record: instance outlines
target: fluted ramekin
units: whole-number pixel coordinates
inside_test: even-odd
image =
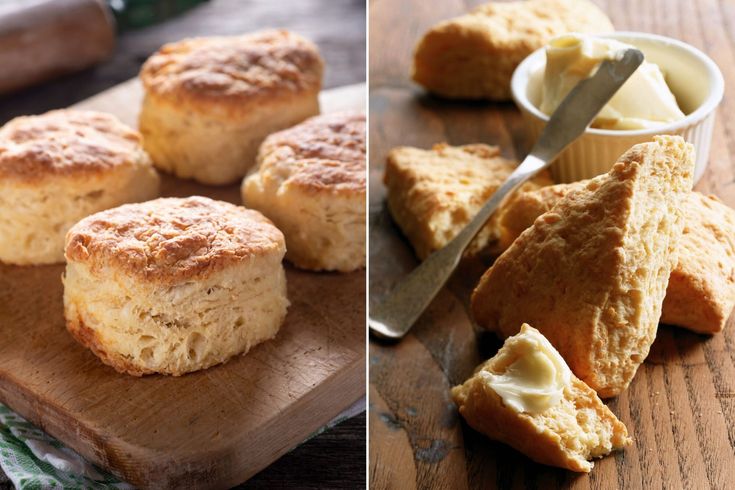
[[[724,80],[719,68],[711,59],[699,50],[681,41],[657,35],[633,32],[617,32],[603,35],[635,46],[644,53],[646,60],[657,64],[662,70],[669,86],[686,117],[679,121],[644,130],[613,130],[589,128],[558,157],[550,169],[556,182],[571,182],[592,177],[607,172],[618,157],[635,144],[651,140],[655,134],[679,134],[696,147],[696,159],[694,177],[695,183],[702,177],[707,165],[716,113],[724,92]],[[521,111],[527,127],[533,140],[537,139],[549,118],[537,108],[540,102],[544,66],[546,61],[545,50],[541,48],[530,55],[517,67],[510,83],[514,101]]]

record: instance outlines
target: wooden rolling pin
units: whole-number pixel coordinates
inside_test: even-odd
[[[7,93],[63,74],[81,70],[107,58],[113,51],[115,43],[115,33],[114,20],[103,0],[4,0],[0,5],[0,93]]]

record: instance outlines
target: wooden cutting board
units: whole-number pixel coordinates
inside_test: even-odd
[[[71,339],[64,328],[61,275],[64,266],[20,267],[0,265],[0,401],[94,462],[135,485],[148,488],[225,488],[242,482],[309,437],[365,394],[365,272],[347,274],[302,272],[287,265],[288,295],[291,303],[285,323],[276,339],[257,346],[246,356],[235,358],[226,364],[178,378],[159,376],[136,378],[116,373]],[[134,126],[142,92],[138,81],[129,81],[81,103],[78,107],[112,112]],[[162,193],[167,196],[203,195],[240,204],[239,186],[209,187],[164,176]],[[364,108],[365,85],[356,85],[322,92],[322,112]]]
[[[721,335],[705,336],[662,325],[651,351],[628,390],[607,404],[622,419],[635,439],[634,446],[596,462],[591,474],[578,474],[533,463],[523,455],[472,430],[460,419],[449,395],[450,387],[467,379],[476,365],[495,354],[501,343],[493,334],[479,332],[470,322],[466,311],[469,293],[486,266],[478,263],[465,263],[402,342],[389,345],[371,338],[369,351],[370,381],[370,475],[372,488],[455,488],[672,488],[735,488],[735,325],[732,320]],[[381,181],[386,154],[394,146],[409,145],[426,148],[442,140],[454,144],[482,142],[499,145],[505,157],[523,157],[531,146],[518,110],[511,104],[448,102],[428,96],[409,81],[411,51],[421,33],[440,20],[455,16],[484,0],[429,2],[418,0],[391,2],[374,0],[370,12],[370,302],[380,298],[402,276],[418,265],[412,251],[384,207],[385,191]],[[726,94],[716,125],[709,167],[696,189],[715,194],[735,208],[735,119],[730,116],[735,110],[735,47],[732,28],[735,23],[733,4],[707,0],[695,2],[643,0],[636,2],[597,1],[619,30],[647,31],[674,37],[695,45],[714,58],[726,79]]]

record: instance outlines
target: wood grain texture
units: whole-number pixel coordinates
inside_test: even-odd
[[[136,486],[163,488],[219,488],[239,484],[287,452],[360,398],[365,393],[364,270],[348,274],[310,273],[287,267],[288,294],[291,304],[286,321],[276,339],[257,346],[246,356],[235,358],[224,365],[181,377],[149,376],[140,379],[118,374],[72,340],[64,328],[61,275],[64,265],[37,267],[4,266],[0,266],[0,400],[53,436]],[[130,81],[79,105],[85,108],[107,110],[134,124],[134,111],[140,104],[140,85]],[[167,176],[163,180],[164,196],[201,195],[240,204],[239,186],[209,187]],[[364,108],[365,85],[356,85],[322,94],[323,110]]]
[[[477,331],[467,316],[468,295],[486,264],[465,261],[408,336],[397,345],[370,340],[370,443],[369,470],[372,488],[612,488],[735,488],[735,325],[729,324],[722,334],[709,337],[662,325],[649,355],[627,392],[607,403],[628,427],[636,442],[632,447],[597,462],[591,474],[581,475],[536,464],[507,446],[491,441],[465,426],[449,398],[447,388],[464,380],[478,363],[494,355],[501,343],[494,335]],[[413,252],[384,208],[385,191],[381,181],[387,151],[400,144],[427,147],[444,140],[454,145],[481,142],[499,145],[505,157],[520,158],[531,148],[519,114],[513,104],[449,102],[430,97],[410,81],[409,72],[413,46],[423,32],[438,21],[465,11],[482,0],[405,1],[371,0],[370,11],[370,302],[380,299],[398,279],[417,265]],[[718,116],[708,170],[696,189],[716,194],[735,208],[735,169],[732,158],[735,151],[735,120],[727,116],[735,109],[735,101],[727,95],[735,88],[735,5],[725,1],[608,0],[595,2],[607,11],[618,29],[648,31],[681,39],[707,52],[722,69],[726,82],[726,95]]]
[[[278,460],[267,469],[236,488],[240,490],[248,490],[288,488],[296,488],[306,490],[336,490],[364,488],[366,476],[366,456],[367,450],[365,442],[367,420],[366,411],[344,421],[320,435],[311,439]],[[302,470],[296,473],[295,468]]]
[[[142,61],[162,44],[188,36],[205,35],[236,34],[266,27],[283,27],[300,32],[315,40],[328,66],[325,75],[325,88],[331,88],[365,81],[365,0],[298,0],[289,2],[288,8],[284,8],[284,3],[267,0],[210,0],[166,22],[142,29],[126,32],[119,36],[115,52],[109,60],[92,68],[0,98],[0,123],[18,115],[40,113],[53,108],[65,107],[136,76]],[[359,480],[364,481],[365,430],[358,425],[345,422],[336,428],[317,436],[262,471],[247,483],[250,488],[278,488],[297,481],[305,488],[349,488],[355,485],[355,472],[359,473]],[[0,469],[0,490],[12,488]],[[314,460],[324,459],[334,463],[314,468]],[[332,431],[338,431],[341,442],[332,441]]]

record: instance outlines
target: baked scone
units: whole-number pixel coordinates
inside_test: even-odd
[[[244,179],[241,188],[243,201],[247,207],[260,210],[276,224],[286,237],[287,249],[286,258],[302,269],[351,271],[365,266],[365,234],[366,172],[365,115],[361,113],[345,112],[313,117],[300,124],[269,136],[260,147],[256,171]]]
[[[315,45],[302,37],[284,30],[266,30],[242,36],[195,38],[165,45],[144,63],[140,75],[145,93],[139,124],[146,148],[157,167],[183,178],[191,178],[206,184],[227,184],[239,180],[254,163],[259,145],[268,134],[293,125],[319,112],[318,97],[322,81],[323,62]]]
[[[631,443],[626,427],[602,402],[594,391],[574,375],[556,350],[538,330],[524,324],[517,335],[508,338],[495,356],[480,366],[466,382],[452,389],[452,396],[461,414],[470,426],[491,438],[508,444],[537,462],[560,467],[579,472],[589,472],[593,466],[591,459],[602,457]]]
[[[440,23],[431,28],[422,38],[415,49],[412,78],[431,92],[447,98],[505,100],[511,99],[510,83],[513,72],[524,58],[556,36],[570,32],[589,33],[601,33],[614,31],[609,19],[598,7],[588,0],[528,0],[511,2],[495,2],[477,7],[469,13]]]
[[[64,237],[69,228],[84,216],[125,203],[142,201],[156,197],[159,192],[159,178],[152,165],[149,157],[142,148],[140,135],[111,115],[92,111],[56,110],[40,115],[14,118],[0,129],[0,262],[21,265],[47,264],[64,262]]]
[[[247,351],[257,344],[274,337],[285,317],[287,307],[286,282],[282,261],[285,251],[284,236],[269,220],[256,211],[202,197],[163,198],[139,204],[125,205],[90,216],[77,223],[68,233],[66,243],[67,264],[64,279],[64,307],[67,329],[78,341],[119,372],[139,376],[151,373],[178,375],[216,365]]]
[[[671,274],[663,306],[661,322],[676,325],[701,333],[716,333],[722,331],[735,305],[735,211],[715,197],[693,192],[688,195],[683,207],[685,219],[683,232],[678,251],[678,262]]]
[[[458,234],[516,167],[517,162],[502,158],[498,147],[479,144],[456,146],[437,144],[430,150],[407,147],[394,148],[388,155],[384,178],[387,189],[387,201],[389,212],[411,243],[418,257],[423,260],[434,251],[440,249]],[[467,248],[467,254],[474,255],[491,247],[499,239],[496,212]],[[529,190],[553,183],[545,171],[525,184],[521,189]]]
[[[682,204],[685,218],[684,227],[678,249],[678,262],[672,271],[663,304],[661,321],[697,332],[710,334],[720,332],[724,327],[735,305],[735,243],[732,239],[735,235],[735,211],[727,206],[714,196],[706,196],[696,192],[689,192]],[[583,188],[587,181],[568,184],[561,184],[521,193],[505,209],[500,219],[501,243],[505,249],[527,228],[531,226],[537,217],[551,209],[557,201],[570,191]]]
[[[535,221],[539,216],[552,209],[555,204],[568,193],[573,190],[580,190],[585,188],[590,180],[584,180],[576,182],[552,185],[537,189],[518,192],[514,200],[503,208],[498,217],[498,224],[500,231],[500,240],[499,247],[500,251],[506,250],[521,233],[532,226]]]
[[[582,190],[568,193],[548,212],[539,217],[486,271],[472,295],[472,311],[478,323],[504,337],[515,334],[523,322],[534,325],[560,352],[575,374],[603,397],[615,396],[625,389],[646,357],[654,340],[669,276],[677,260],[677,250],[684,223],[682,204],[692,187],[693,147],[678,136],[656,136],[653,142],[636,145],[626,152],[608,173],[589,181]]]

